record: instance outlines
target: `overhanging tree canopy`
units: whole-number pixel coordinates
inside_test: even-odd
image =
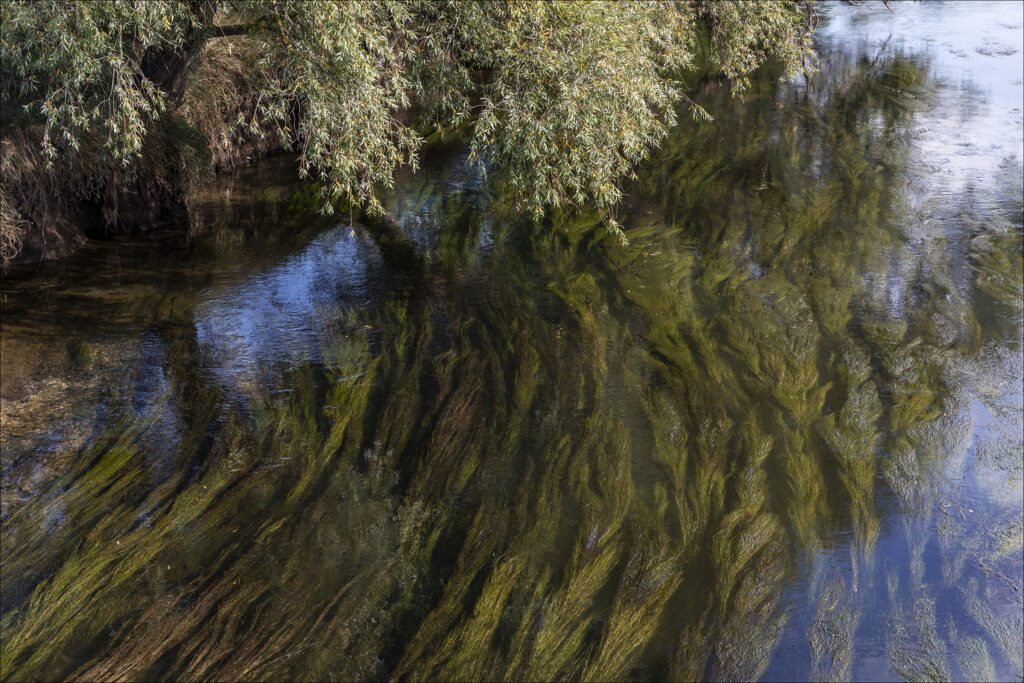
[[[607,210],[621,197],[619,182],[666,134],[685,95],[678,77],[702,49],[739,91],[750,73],[768,58],[779,59],[790,73],[800,68],[810,52],[811,10],[793,1],[653,0],[639,2],[398,0],[323,2],[304,0],[133,0],[9,2],[0,5],[3,118],[28,117],[44,122],[43,148],[50,157],[74,159],[84,135],[101,136],[108,157],[127,168],[142,152],[147,128],[178,106],[194,58],[208,41],[243,33],[257,58],[259,120],[273,122],[285,146],[299,150],[301,172],[319,179],[327,200],[348,199],[379,210],[373,186],[390,183],[397,166],[415,163],[422,136],[431,129],[464,127],[474,159],[507,178],[521,206],[540,216],[545,207],[594,201]],[[416,124],[407,123],[409,109],[420,113]],[[695,114],[704,115],[697,103],[688,103]]]

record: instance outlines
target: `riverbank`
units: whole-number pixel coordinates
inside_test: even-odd
[[[73,164],[58,158],[49,165],[41,150],[44,126],[6,124],[0,142],[0,265],[53,260],[69,255],[91,239],[149,230],[186,221],[198,188],[215,174],[228,173],[282,149],[281,141],[272,125],[256,120],[256,73],[242,36],[213,39],[204,47],[190,71],[183,95],[174,109],[160,118],[145,138],[139,159],[128,169],[112,161],[99,139],[86,139]]]

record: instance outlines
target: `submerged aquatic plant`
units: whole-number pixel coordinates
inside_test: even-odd
[[[4,518],[2,677],[491,680],[755,680],[769,672],[831,681],[871,674],[879,663],[855,645],[869,628],[887,639],[887,675],[932,679],[1020,672],[1020,622],[1003,607],[1020,603],[1020,518],[995,505],[983,524],[955,505],[972,461],[996,457],[984,443],[972,450],[970,404],[962,367],[986,353],[969,299],[953,288],[949,250],[908,240],[903,213],[910,202],[900,141],[912,121],[926,73],[897,52],[834,67],[844,77],[824,92],[781,91],[769,80],[753,82],[742,107],[711,89],[722,105],[716,132],[686,123],[645,171],[621,219],[630,244],[609,238],[597,213],[568,218],[556,226],[516,223],[497,198],[413,179],[396,201],[421,249],[412,264],[379,258],[390,290],[355,306],[334,290],[316,310],[314,349],[287,362],[210,377],[193,321],[171,315],[178,303],[194,311],[198,295],[191,291],[116,307],[123,316],[160,316],[161,392],[136,395],[139,412],[102,422],[66,472]],[[807,649],[807,661],[783,670],[780,644]],[[464,159],[454,154],[450,166],[465,181]],[[983,268],[1012,268],[993,256]]]

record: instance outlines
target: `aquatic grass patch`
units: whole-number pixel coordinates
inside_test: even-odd
[[[875,480],[877,476],[877,447],[882,436],[879,427],[879,421],[882,415],[882,404],[876,385],[871,379],[866,353],[860,347],[850,344],[844,348],[842,360],[837,365],[837,371],[846,387],[847,397],[838,412],[823,417],[818,428],[838,462],[839,475],[850,501],[850,516],[857,539],[855,566],[862,564],[870,576],[880,527],[875,502]]]
[[[812,658],[811,678],[821,681],[849,681],[853,659],[854,633],[856,629],[859,616],[852,602],[852,595],[841,575],[836,574],[826,579],[820,591],[813,621],[807,635]]]
[[[950,617],[948,625],[949,638],[952,646],[952,653],[963,679],[976,681],[989,680],[996,680],[997,675],[985,641],[979,638],[961,635],[954,619]]]
[[[158,429],[105,428],[67,482],[97,466],[92,486],[53,492],[53,510],[70,501],[81,523],[53,549],[30,516],[16,518],[14,532],[34,541],[4,571],[52,563],[53,577],[25,585],[26,603],[4,614],[4,676],[104,678],[672,680],[955,676],[967,670],[1007,677],[1015,673],[1014,606],[1019,563],[1019,517],[972,479],[978,462],[1012,467],[1013,434],[998,367],[983,377],[972,368],[1015,360],[980,344],[971,298],[951,295],[958,255],[947,240],[926,247],[904,228],[911,195],[899,150],[914,114],[872,89],[901,86],[900,69],[889,54],[846,64],[851,90],[779,91],[765,84],[742,108],[723,108],[723,129],[687,126],[641,174],[620,217],[628,245],[609,236],[596,213],[532,223],[500,212],[464,183],[463,154],[444,158],[452,170],[396,191],[394,203],[419,252],[411,269],[381,258],[382,294],[349,309],[349,293],[330,290],[315,311],[321,353],[269,369],[261,383],[227,373],[211,391],[187,314],[166,325],[168,410],[190,426],[180,442],[164,444],[172,477],[145,488]],[[974,447],[972,410],[989,411],[990,439]],[[206,291],[201,289],[177,300],[188,310]],[[139,297],[125,317],[141,315],[148,299]],[[884,656],[864,639],[889,640]],[[160,320],[178,304],[160,299]],[[63,649],[40,647],[44,635]]]
[[[920,593],[906,604],[897,603],[891,615],[887,645],[887,655],[895,672],[907,680],[941,681],[950,679],[946,647],[937,630],[934,599],[924,593]]]
[[[991,599],[995,594],[995,585],[989,582],[981,583],[976,578],[972,578],[962,587],[964,606],[975,622],[1002,654],[1010,665],[1019,673],[1024,669],[1024,617],[1016,610],[1010,610],[1008,614],[1000,614],[993,610]]]

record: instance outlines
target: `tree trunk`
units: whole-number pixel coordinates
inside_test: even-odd
[[[166,101],[173,107],[177,105],[183,95],[189,71],[205,41],[210,37],[216,8],[216,0],[187,0],[191,10],[196,19],[188,37],[181,48],[154,51],[146,55],[142,63],[143,74],[165,93]]]
[[[189,70],[195,59],[198,48],[185,54],[169,51],[148,57],[144,60],[143,69],[146,76],[164,92],[167,102],[173,106],[178,104],[184,92]]]

